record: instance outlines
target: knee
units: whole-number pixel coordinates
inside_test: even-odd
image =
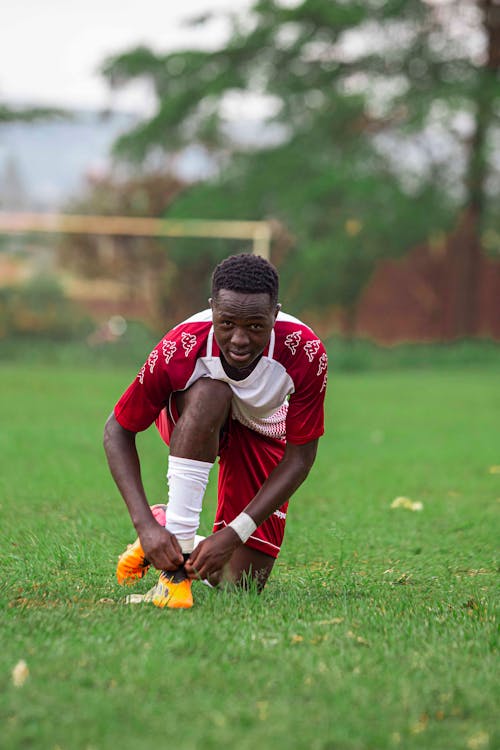
[[[221,427],[228,417],[232,398],[232,391],[228,384],[207,378],[201,378],[186,391],[176,394],[176,403],[180,416],[185,420],[193,418],[199,428],[204,425],[208,427]]]

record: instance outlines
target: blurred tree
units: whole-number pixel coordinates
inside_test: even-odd
[[[143,162],[159,151],[172,152],[193,141],[205,146],[219,167],[218,175],[207,184],[196,186],[172,206],[172,215],[249,218],[276,217],[290,227],[299,247],[290,255],[281,275],[298,308],[337,303],[347,309],[351,327],[359,294],[379,257],[402,253],[410,246],[449,226],[459,202],[464,207],[450,271],[454,313],[451,334],[473,333],[474,311],[474,270],[477,266],[479,228],[484,204],[488,161],[486,146],[498,103],[498,3],[493,0],[451,2],[447,0],[373,0],[344,2],[329,0],[258,0],[245,18],[232,17],[231,36],[224,48],[211,52],[189,50],[160,56],[142,47],[108,60],[102,70],[112,86],[120,86],[137,77],[151,81],[159,103],[154,115],[117,141],[116,153]],[[264,113],[258,135],[245,146],[230,127],[230,114],[244,106],[244,95],[251,95]],[[457,116],[467,117],[468,132],[458,132]],[[443,151],[454,154],[451,165],[443,164]],[[413,169],[407,157],[417,154],[418,169]]]
[[[479,276],[483,236],[491,234],[492,222],[499,222],[492,212],[500,197],[500,166],[494,156],[500,136],[500,4],[498,0],[428,0],[424,2],[401,2],[399,14],[386,29],[390,39],[380,37],[373,50],[357,59],[354,65],[361,75],[369,71],[364,83],[382,95],[375,109],[390,125],[383,129],[397,139],[396,158],[401,157],[401,145],[418,142],[426,146],[425,157],[417,166],[436,187],[454,198],[457,209],[454,230],[449,239],[447,284],[448,312],[445,328],[446,337],[473,335],[477,330]]]
[[[68,112],[59,108],[37,107],[12,107],[0,102],[0,124],[23,121],[26,122],[31,122],[38,120],[59,117],[67,117],[71,116]]]
[[[166,240],[136,236],[75,235],[64,235],[58,246],[58,265],[83,279],[111,279],[127,288],[129,301],[143,300],[144,316],[151,323],[159,324],[163,309],[164,290],[170,286],[169,281],[173,271],[166,249]],[[90,178],[86,195],[66,206],[66,210],[71,213],[84,214],[140,216],[160,217],[172,201],[185,187],[183,181],[169,175],[155,173],[131,179],[120,179],[109,176]]]
[[[82,312],[65,297],[63,289],[55,277],[44,275],[38,275],[14,286],[4,285],[0,286],[0,339],[20,336],[49,338],[55,340],[68,340],[72,338],[80,338],[82,334],[88,332],[88,322]]]

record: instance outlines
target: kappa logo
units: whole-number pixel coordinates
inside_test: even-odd
[[[155,365],[158,359],[158,352],[155,348],[149,356],[147,362],[151,374],[153,373]]]
[[[287,335],[285,339],[285,345],[289,348],[293,355],[295,355],[300,342],[301,337],[302,335],[302,331],[298,330]]]
[[[144,377],[146,368],[146,365],[143,365],[137,376],[138,379],[141,384],[142,385],[144,381]]]
[[[285,520],[286,518],[286,513],[280,510],[277,510],[272,514],[278,517],[280,519]]]
[[[306,342],[304,346],[304,351],[309,361],[312,362],[320,347],[321,340],[317,339]]]
[[[322,385],[320,391],[320,393],[324,391],[325,390],[327,385],[328,375],[329,374],[325,373]]]
[[[163,341],[162,349],[163,355],[165,359],[165,363],[168,365],[173,356],[177,349],[177,345],[174,341],[168,340]]]
[[[182,345],[185,352],[185,356],[188,357],[190,353],[196,344],[197,338],[195,335],[184,332],[181,337]]]
[[[323,353],[320,358],[319,363],[318,372],[317,370],[317,375],[320,376],[322,372],[324,372],[327,368],[328,359],[326,353]]]

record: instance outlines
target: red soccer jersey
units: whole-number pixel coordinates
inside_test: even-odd
[[[284,313],[279,313],[268,345],[253,371],[243,380],[232,380],[222,368],[219,349],[213,333],[211,310],[205,310],[172,329],[153,350],[136,378],[119,400],[115,408],[116,420],[127,430],[138,432],[148,428],[168,404],[172,392],[185,390],[203,376],[228,383],[233,392],[232,417],[248,427],[262,434],[286,440],[296,444],[303,444],[321,436],[324,431],[324,412],[323,407],[327,378],[327,356],[323,345],[310,328],[297,319]]]

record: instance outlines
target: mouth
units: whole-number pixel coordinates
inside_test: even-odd
[[[246,352],[228,351],[228,355],[232,362],[238,363],[245,364],[250,362],[252,358],[252,354],[250,352]]]

